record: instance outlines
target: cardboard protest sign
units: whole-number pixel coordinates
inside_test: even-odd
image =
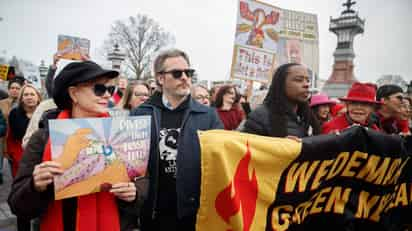
[[[23,61],[19,63],[20,70],[21,70],[24,76],[24,77],[27,81],[38,89],[41,89],[41,81],[40,76],[39,67],[29,62],[28,62]]]
[[[0,79],[5,80],[7,80],[8,73],[9,69],[9,65],[5,64],[0,64]]]
[[[231,78],[251,80],[266,83],[270,81],[277,66],[291,62],[305,64],[316,76],[319,70],[318,24],[316,15],[288,10],[257,1],[247,0],[239,0],[236,31],[231,71]]]
[[[387,135],[358,126],[354,126],[338,135],[325,135],[303,138],[301,142],[285,138],[272,138],[236,132],[219,130],[200,132],[201,154],[201,182],[200,205],[197,217],[197,230],[268,230],[405,230],[405,225],[410,224],[410,219],[412,200],[412,165],[411,161],[412,147],[412,137],[407,138]]]
[[[90,40],[83,38],[76,37],[64,35],[59,35],[58,38],[58,54],[62,56],[61,58],[65,59],[76,60],[80,60],[82,59],[82,55],[85,56],[89,56],[90,48]]]
[[[144,176],[146,172],[149,155],[150,137],[150,116],[140,116],[138,117],[119,117],[51,120],[49,125],[50,131],[52,160],[58,162],[63,166],[64,172],[62,175],[56,176],[54,180],[55,200],[89,194],[101,191],[109,190],[112,184],[123,182],[128,182],[137,177]]]

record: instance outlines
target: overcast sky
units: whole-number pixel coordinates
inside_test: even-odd
[[[192,61],[193,65],[198,71],[200,79],[217,80],[229,79],[236,22],[238,0],[169,0],[72,0],[68,1],[56,0],[0,0],[0,39],[0,54],[10,57],[14,55],[37,64],[43,59],[50,63],[57,48],[57,34],[63,34],[84,37],[91,40],[92,59],[97,56],[96,52],[101,46],[109,31],[113,21],[137,14],[145,14],[157,21],[163,28],[175,35],[176,39],[176,47],[187,51]],[[355,43],[355,76],[362,81],[374,81],[383,74],[398,74],[407,80],[412,80],[412,63],[411,59],[412,45],[409,41],[412,36],[412,0],[356,0],[357,4],[353,7],[366,22],[364,34],[356,36]],[[328,31],[330,15],[335,18],[343,11],[342,0],[264,0],[264,2],[283,8],[317,14],[319,22],[320,46],[320,77],[326,79],[330,76],[333,63],[333,52],[336,46],[336,36]]]

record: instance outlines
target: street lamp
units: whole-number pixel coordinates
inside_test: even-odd
[[[48,68],[45,64],[44,60],[41,60],[41,62],[39,66],[39,68],[40,82],[43,95],[43,98],[47,98],[47,91],[45,89],[45,81],[48,72]]]
[[[41,62],[39,68],[39,72],[41,79],[47,78],[46,77],[48,72],[48,68],[45,64],[44,60],[41,60]]]
[[[124,53],[120,51],[119,46],[118,44],[115,44],[113,48],[114,48],[112,52],[108,54],[108,60],[112,62],[112,69],[120,71],[121,64],[125,59],[125,55]]]

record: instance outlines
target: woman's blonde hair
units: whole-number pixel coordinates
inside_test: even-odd
[[[20,93],[18,99],[18,105],[19,107],[23,107],[23,95],[26,88],[32,88],[36,93],[38,97],[38,101],[37,105],[39,105],[42,100],[42,98],[40,92],[31,84],[26,84],[21,88]]]
[[[147,88],[150,93],[150,87],[144,82],[136,82],[134,83],[129,83],[122,97],[120,103],[119,101],[118,107],[122,109],[131,110],[130,102],[132,97],[134,88],[139,85],[141,85]]]

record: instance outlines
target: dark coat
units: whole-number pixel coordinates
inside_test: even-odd
[[[240,131],[253,134],[265,136],[271,136],[270,130],[272,129],[270,115],[270,111],[268,107],[264,105],[259,105],[255,110],[250,113],[246,121]],[[310,135],[303,124],[300,124],[295,116],[288,112],[287,117],[287,135],[292,136],[301,137],[305,137]]]
[[[218,117],[215,109],[202,105],[191,98],[187,109],[185,110],[181,127],[181,131],[178,139],[177,170],[176,182],[177,200],[177,216],[180,218],[196,215],[199,206],[200,188],[200,146],[197,131],[202,130],[219,129],[223,129],[223,125]],[[159,185],[159,136],[161,120],[161,109],[157,106],[151,103],[150,99],[130,112],[132,116],[147,115],[152,115],[151,126],[151,136],[150,155],[148,168],[149,192],[148,197],[145,204],[143,213],[144,219],[152,219],[156,217],[157,190]]]
[[[43,153],[49,137],[48,123],[48,119],[56,119],[59,112],[58,110],[52,110],[45,113],[39,125],[39,129],[32,136],[24,151],[23,155],[17,175],[13,181],[11,192],[8,199],[8,203],[12,212],[22,219],[32,219],[38,217],[45,213],[50,201],[54,200],[54,191],[53,184],[50,184],[45,192],[37,192],[34,188],[34,184],[32,175],[35,165],[40,164],[43,159]],[[117,200],[119,211],[121,230],[128,231],[135,227],[137,223],[138,211],[139,203],[143,202],[139,199],[145,197],[146,197],[144,189],[148,187],[138,180],[135,183],[138,192],[142,192],[137,197],[136,203],[134,203]],[[72,203],[76,203],[76,200],[71,200]],[[65,217],[67,214],[63,213]]]
[[[7,127],[7,123],[6,119],[3,114],[1,110],[0,111],[0,137],[2,137],[6,135]]]

